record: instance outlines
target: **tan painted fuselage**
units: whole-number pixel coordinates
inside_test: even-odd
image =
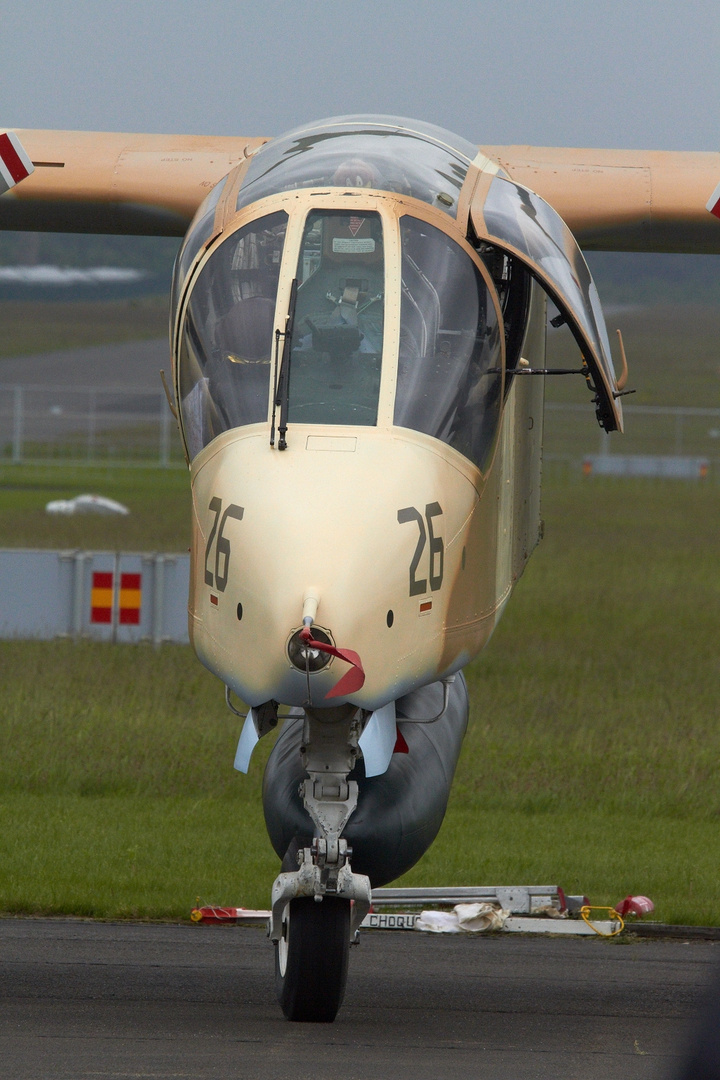
[[[302,706],[308,698],[305,676],[293,668],[287,656],[288,639],[300,628],[304,597],[309,590],[319,595],[316,622],[338,645],[354,649],[362,658],[367,680],[352,702],[369,709],[378,708],[414,687],[454,672],[471,660],[488,641],[510,592],[538,538],[542,380],[518,377],[508,395],[495,461],[484,481],[461,455],[426,436],[403,430],[384,432],[335,428],[318,434],[316,429],[295,424],[289,449],[283,455],[269,449],[267,428],[226,433],[199,456],[192,469],[193,523],[190,622],[192,641],[200,659],[251,706],[271,699]],[[443,509],[435,524],[443,545],[442,585],[433,592],[428,541],[415,576],[425,587],[418,595],[409,595],[410,568],[419,540],[414,522],[398,524],[398,511],[409,506],[423,513],[434,502]],[[225,531],[231,545],[227,584],[222,593],[204,584],[205,567],[215,559],[207,544],[215,516],[208,510],[212,498],[243,507],[242,520],[233,519]],[[344,669],[337,660],[311,677],[313,703],[319,706]]]
[[[272,699],[290,705],[331,705],[347,699],[325,697],[347,668],[340,658],[308,677],[289,662],[288,641],[301,627],[304,599],[309,593],[318,599],[315,621],[337,647],[353,649],[361,658],[366,675],[364,686],[347,700],[373,711],[413,688],[451,674],[469,662],[486,645],[512,589],[538,539],[543,395],[543,377],[516,375],[508,389],[491,464],[484,475],[469,459],[436,438],[392,424],[398,360],[399,251],[392,247],[398,231],[388,227],[386,245],[386,330],[377,425],[371,426],[289,424],[286,451],[270,446],[270,401],[267,422],[233,429],[215,438],[192,462],[193,521],[190,611],[190,636],[199,658],[245,701],[254,706]],[[405,198],[357,192],[323,196],[322,206],[380,211],[390,225],[409,210],[448,232],[481,264],[448,217]],[[534,367],[543,367],[545,352],[545,296],[533,284],[522,355]],[[297,262],[297,244],[305,214],[319,197],[297,192],[265,200],[265,213],[280,205],[290,212],[286,258],[288,268]],[[292,272],[282,275],[277,311],[284,312],[282,289],[288,288]],[[258,208],[247,208],[226,229],[249,220]],[[186,308],[179,304],[176,343]],[[200,254],[196,267],[213,255]]]

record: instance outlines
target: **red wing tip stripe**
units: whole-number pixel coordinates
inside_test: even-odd
[[[707,210],[716,217],[720,218],[720,182],[716,187],[706,205]]]
[[[5,132],[0,135],[0,186],[5,190],[16,185],[34,171],[34,167],[18,138],[13,132]]]

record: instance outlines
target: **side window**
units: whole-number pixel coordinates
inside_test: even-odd
[[[181,290],[190,267],[202,245],[209,239],[212,230],[216,208],[225,185],[227,176],[217,184],[203,202],[200,207],[184,241],[178,253],[174,270],[171,297],[171,325],[174,324],[180,299]]]
[[[216,436],[229,428],[260,422],[267,418],[275,305],[287,220],[285,212],[277,212],[249,224],[232,234],[213,252],[193,285],[180,348],[179,369],[182,419],[189,455],[193,457]]]
[[[400,222],[402,243],[402,286],[400,348],[394,424],[421,431],[449,444],[485,471],[491,459],[501,415],[503,384],[501,334],[493,298],[480,271],[466,252],[440,229],[412,217],[403,217]]]

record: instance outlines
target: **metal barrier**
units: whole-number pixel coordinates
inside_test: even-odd
[[[114,642],[135,643],[140,641],[188,643],[187,608],[190,557],[186,554],[144,554],[74,551],[45,551],[18,549],[0,549],[0,638],[29,639],[50,639],[58,637],[87,638]]]
[[[689,480],[704,479],[708,476],[710,464],[708,458],[666,456],[660,455],[637,455],[606,454],[589,456],[583,460],[583,475],[657,478]]]

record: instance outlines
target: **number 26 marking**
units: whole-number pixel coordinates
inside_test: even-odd
[[[213,496],[209,504],[209,510],[215,514],[214,520],[208,538],[205,554],[204,575],[205,583],[211,587],[215,587],[219,592],[224,592],[227,584],[229,564],[231,551],[230,542],[223,534],[228,517],[238,520],[243,520],[244,508],[235,504],[229,504],[220,518],[222,507],[222,499]],[[217,532],[214,575],[208,565],[212,546]],[[222,555],[223,561],[222,572],[220,566]]]
[[[415,507],[407,507],[397,511],[397,519],[400,524],[414,521],[417,525],[419,533],[416,547],[409,569],[409,596],[425,594],[428,590],[428,582],[426,578],[418,579],[416,575],[428,538],[429,538],[429,579],[431,591],[437,591],[442,585],[444,565],[444,543],[442,537],[435,536],[433,528],[433,517],[442,516],[442,510],[438,502],[433,502],[426,505],[424,518]]]

